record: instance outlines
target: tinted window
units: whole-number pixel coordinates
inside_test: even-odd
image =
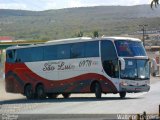
[[[85,45],[85,56],[88,57],[98,57],[99,55],[99,41],[95,41],[91,42],[86,42]]]
[[[84,56],[84,43],[74,43],[76,44],[72,44],[71,47],[71,58],[83,58]]]
[[[57,46],[55,45],[53,46],[48,46],[44,47],[44,60],[57,60]]]
[[[142,43],[141,42],[133,41],[119,40],[117,41],[115,41],[115,43],[117,50],[119,56],[127,57],[140,56],[146,56],[145,50]]]
[[[9,62],[14,62],[14,57],[13,50],[7,50],[6,53],[6,61]]]
[[[36,47],[34,48],[29,48],[17,49],[17,57],[16,62],[27,62],[42,61],[43,59],[43,47]]]
[[[107,60],[112,60],[117,58],[117,56],[115,48],[112,42],[110,41],[102,41],[101,46],[101,53],[102,59]]]
[[[62,45],[58,45],[58,52],[57,50],[58,59],[69,59],[70,57],[70,44],[66,44]]]
[[[119,76],[119,68],[117,56],[114,45],[113,44],[111,41],[102,41],[101,44],[101,56],[103,68],[107,75],[111,76],[109,77],[118,78]]]
[[[31,57],[32,61],[42,61],[43,59],[43,47],[37,47],[29,49],[31,52]]]
[[[23,49],[18,49],[17,52],[17,62],[30,62],[31,60],[31,51],[29,47],[29,49],[27,48]]]

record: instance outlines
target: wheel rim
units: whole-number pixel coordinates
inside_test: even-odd
[[[32,98],[32,93],[33,95],[32,90],[31,86],[27,86],[26,89],[25,93],[27,98]]]
[[[38,86],[37,89],[37,97],[40,99],[44,99],[45,98],[45,94],[43,86]]]
[[[97,85],[96,83],[95,92],[98,93],[99,89],[98,83]]]
[[[44,92],[42,89],[39,89],[38,94],[39,97],[42,97]]]

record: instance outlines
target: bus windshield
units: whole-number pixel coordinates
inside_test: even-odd
[[[117,40],[119,41],[115,41],[116,48],[118,53],[118,56],[123,57],[127,57],[142,56],[146,56],[146,55],[142,42],[136,41],[122,40]]]
[[[125,59],[125,70],[121,70],[120,77],[121,75],[121,79],[129,79],[133,80],[138,79],[140,80],[149,79],[150,75],[149,70],[149,64],[148,60],[131,59]]]

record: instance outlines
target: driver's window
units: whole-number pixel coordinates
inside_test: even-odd
[[[109,41],[105,40],[106,41],[102,41],[101,44],[101,56],[103,68],[105,72],[106,72],[108,76],[115,78],[118,78],[119,76],[119,72],[118,61],[116,51],[114,46],[112,42],[113,41]]]

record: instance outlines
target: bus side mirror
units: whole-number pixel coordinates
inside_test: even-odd
[[[124,70],[125,68],[125,62],[124,58],[122,58],[120,57],[119,59],[121,67],[121,70]]]
[[[151,69],[152,67],[151,72],[154,77],[155,75],[156,77],[156,74],[158,70],[158,68],[156,60],[153,58],[154,59],[150,59],[151,65]]]

